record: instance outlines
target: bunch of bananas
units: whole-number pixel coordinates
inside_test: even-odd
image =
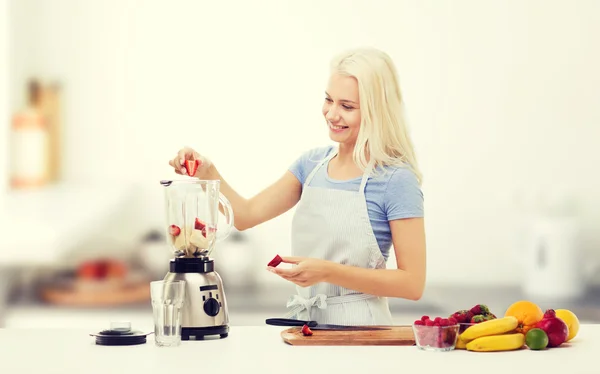
[[[457,339],[456,349],[465,349],[469,351],[484,352],[504,351],[517,350],[523,347],[525,343],[525,335],[516,331],[518,324],[517,318],[510,316],[501,318],[493,319],[468,327]]]

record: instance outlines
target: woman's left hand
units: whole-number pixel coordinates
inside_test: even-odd
[[[301,257],[282,257],[282,263],[288,263],[297,265],[289,269],[273,267],[267,267],[267,270],[272,272],[287,280],[292,282],[302,287],[307,287],[317,283],[326,281],[330,274],[334,263],[325,260]]]

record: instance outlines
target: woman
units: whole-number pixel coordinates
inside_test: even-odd
[[[220,179],[222,192],[233,205],[235,227],[240,230],[248,229],[282,214],[298,204],[292,223],[292,257],[283,257],[283,262],[293,264],[292,268],[268,267],[270,271],[295,284],[298,293],[290,298],[286,317],[345,325],[389,325],[393,323],[386,297],[419,300],[423,292],[426,275],[426,254],[421,179],[412,144],[405,125],[402,98],[395,66],[388,55],[376,49],[357,49],[342,54],[333,60],[322,110],[330,137],[338,145],[312,149],[301,156],[280,179],[250,199],[240,196],[223,178],[211,162],[190,148],[183,148],[169,164],[180,174],[186,174],[185,160],[198,158],[201,162],[194,176],[203,179]],[[386,269],[386,262],[392,245],[397,259],[397,269]]]

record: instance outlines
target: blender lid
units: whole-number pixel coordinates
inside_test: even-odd
[[[131,329],[131,324],[128,322],[112,322],[110,328],[111,329],[103,330],[95,334],[90,334],[90,336],[94,336],[97,345],[116,346],[132,345],[145,344],[147,340],[147,336],[152,333],[144,333],[140,331]]]

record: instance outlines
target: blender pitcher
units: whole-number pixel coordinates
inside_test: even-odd
[[[220,180],[200,180],[194,179],[192,180],[164,180],[160,182],[165,188],[166,218],[167,241],[171,247],[175,258],[199,258],[208,257],[214,249],[216,244],[229,236],[234,222],[234,216],[230,202],[220,191]],[[225,222],[219,219],[219,215],[224,215]]]

